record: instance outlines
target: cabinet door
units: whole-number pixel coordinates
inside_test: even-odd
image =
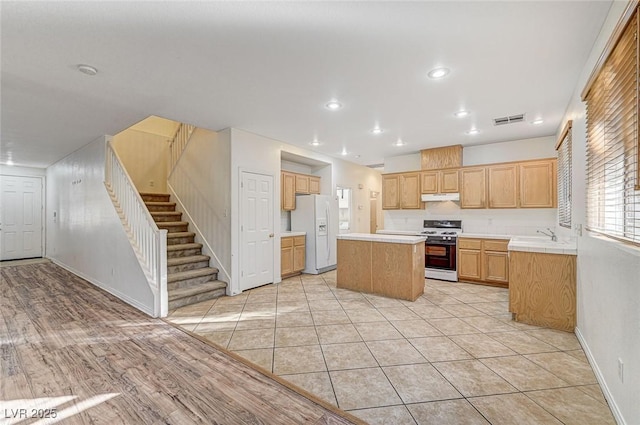
[[[484,259],[483,276],[483,280],[490,282],[508,283],[509,279],[509,261],[507,252],[484,251],[483,255]]]
[[[443,170],[439,172],[439,193],[459,193],[459,172],[456,168],[456,170]]]
[[[486,207],[486,175],[484,167],[460,169],[461,187],[461,191],[460,208],[470,208],[478,209]]]
[[[554,208],[557,204],[556,187],[555,160],[528,162],[519,164],[520,182],[520,207],[525,208]]]
[[[305,244],[299,245],[294,246],[293,251],[293,271],[295,272],[302,271],[305,267]]]
[[[436,171],[429,172],[421,172],[421,193],[428,194],[434,194],[438,193],[438,177],[439,173]]]
[[[316,177],[310,176],[309,179],[309,192],[312,194],[320,194],[320,177]]]
[[[281,276],[284,276],[293,273],[294,269],[294,253],[293,238],[281,238]]]
[[[458,278],[463,279],[480,280],[482,279],[481,256],[481,250],[473,250],[461,248],[458,251],[457,268],[458,266]]]
[[[296,174],[295,177],[295,193],[304,194],[308,194],[310,193],[309,188],[310,183],[309,176],[305,175]]]
[[[382,175],[382,209],[400,209],[400,175],[396,174],[397,175]]]
[[[286,211],[290,211],[295,209],[295,176],[293,173],[283,172],[281,174],[281,209]]]
[[[517,164],[509,164],[505,165],[488,166],[487,171],[489,208],[517,208],[518,204],[517,187]]]
[[[401,209],[420,209],[422,205],[420,194],[420,172],[414,173],[406,173],[401,175],[400,185],[401,187]]]

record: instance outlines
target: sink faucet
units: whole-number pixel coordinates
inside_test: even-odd
[[[549,234],[543,231],[538,230],[537,233],[540,233],[550,237],[553,242],[555,242],[557,241],[557,237],[555,233],[549,228],[546,229],[551,233]]]

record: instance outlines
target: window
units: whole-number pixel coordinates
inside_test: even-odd
[[[591,231],[640,245],[640,193],[638,185],[638,44],[637,36],[638,19],[636,10],[624,16],[631,16],[617,38],[607,46],[612,46],[597,72],[593,75],[583,94],[587,104],[587,228]]]
[[[559,225],[563,227],[571,228],[572,214],[571,206],[572,190],[572,182],[571,178],[572,174],[572,121],[569,119],[563,130],[556,146],[558,153],[558,178],[557,182],[558,186],[558,215]]]
[[[339,210],[339,233],[346,233],[350,230],[351,216],[351,189],[344,187],[337,187],[337,194]]]

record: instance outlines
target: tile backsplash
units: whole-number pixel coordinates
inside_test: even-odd
[[[436,202],[428,203],[425,210],[398,210],[384,211],[384,228],[390,230],[417,230],[423,228],[423,220],[427,219],[434,220],[463,220],[463,232],[472,233],[502,234],[511,235],[538,235],[536,230],[543,230],[547,228],[555,229],[557,225],[557,209],[480,209],[476,210],[462,209],[456,203],[450,201],[446,202]]]

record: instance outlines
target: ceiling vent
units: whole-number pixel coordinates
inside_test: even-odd
[[[495,118],[493,119],[495,127],[496,126],[510,124],[521,122],[523,122],[525,118],[525,114],[517,114],[519,115],[514,115],[510,116]]]

